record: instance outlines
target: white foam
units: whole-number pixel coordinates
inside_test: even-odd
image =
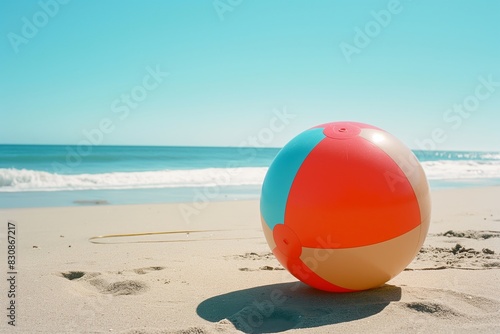
[[[500,178],[500,161],[472,161],[468,160],[452,161],[441,160],[439,161],[431,161],[421,162],[428,178],[432,180],[452,180],[486,178]]]
[[[268,167],[242,167],[233,169],[223,168],[215,168],[188,170],[172,170],[137,172],[118,172],[95,174],[64,175],[40,171],[21,169],[0,169],[0,192],[47,191],[108,189],[159,188],[194,187],[232,186],[255,185],[262,185]],[[500,161],[475,161],[467,160],[455,161],[442,160],[422,162],[422,165],[429,180],[447,180],[500,178]]]
[[[119,172],[96,174],[63,175],[40,171],[21,169],[0,169],[0,192],[41,191],[81,190],[104,189],[160,188],[185,187],[257,185],[262,184],[267,168],[263,167],[248,167],[246,168],[215,168],[191,170],[172,170],[137,172]]]

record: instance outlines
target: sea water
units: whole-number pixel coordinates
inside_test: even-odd
[[[87,147],[48,145],[0,145],[0,208],[19,207],[59,206],[90,204],[130,204],[176,202],[198,202],[206,200],[233,200],[258,198],[266,171],[280,148],[184,147],[132,146],[99,146]],[[417,151],[415,155],[423,165],[432,189],[500,185],[500,152],[440,151]]]

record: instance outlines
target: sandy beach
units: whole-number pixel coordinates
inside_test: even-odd
[[[289,331],[299,333],[366,332],[399,333],[492,333],[500,330],[500,187],[441,190],[432,192],[433,210],[430,231],[422,250],[406,270],[382,287],[368,291],[346,294],[334,294],[318,291],[301,284],[282,267],[270,252],[261,229],[258,201],[213,202],[201,207],[186,220],[179,204],[126,205],[101,205],[73,207],[0,210],[2,228],[0,232],[3,278],[0,287],[2,318],[0,332],[39,333],[263,333]],[[7,293],[9,289],[6,238],[8,221],[16,225],[16,327],[8,326]],[[98,235],[185,230],[211,230],[199,232],[88,240]]]

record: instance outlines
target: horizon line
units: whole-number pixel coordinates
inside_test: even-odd
[[[264,147],[248,146],[225,146],[203,145],[150,145],[118,144],[109,144],[105,145],[90,145],[93,147],[160,147],[183,148],[238,148],[269,149],[282,149],[284,146],[268,146]],[[466,150],[450,149],[430,150],[426,149],[424,150],[420,149],[410,148],[411,151],[430,152],[472,152],[495,153],[500,153],[500,150],[496,151],[492,150]],[[71,144],[44,144],[36,143],[38,144],[15,143],[0,143],[0,146],[63,146],[74,147],[79,145]]]

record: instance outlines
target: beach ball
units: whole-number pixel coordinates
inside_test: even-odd
[[[318,289],[334,292],[352,292],[378,287],[397,275],[411,262],[420,249],[428,231],[431,209],[429,187],[424,171],[412,151],[396,138],[387,132],[374,126],[355,122],[334,122],[317,126],[301,133],[281,149],[270,166],[263,183],[260,206],[262,225],[267,242],[278,260],[291,274],[304,283]]]

